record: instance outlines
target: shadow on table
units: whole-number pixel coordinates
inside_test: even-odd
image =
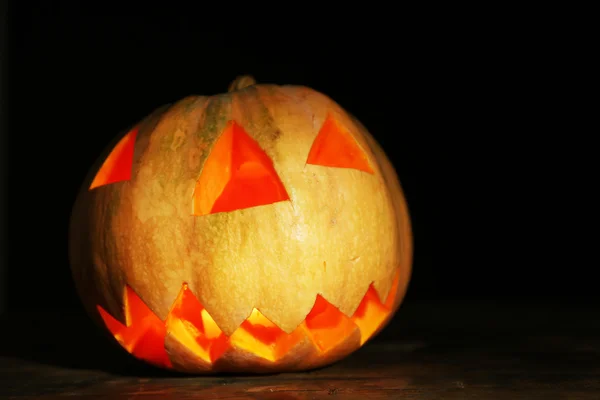
[[[1,317],[2,337],[0,344],[0,357],[16,359],[60,368],[90,370],[101,370],[114,375],[133,377],[184,377],[189,375],[164,370],[150,366],[132,357],[94,325],[90,318],[84,313],[75,313],[71,310],[63,313],[26,313],[9,314]],[[374,341],[387,340],[394,337],[394,329],[390,326]],[[233,376],[256,376],[247,374],[223,374],[218,375]],[[353,354],[348,359],[348,365],[343,361],[345,368],[352,364]],[[364,348],[357,351],[359,358]],[[328,368],[327,366],[316,370]]]
[[[0,320],[2,328],[2,339],[0,343],[0,357],[6,357],[59,367],[75,369],[102,370],[114,374],[128,376],[181,376],[181,375],[158,369],[140,362],[129,355],[116,344],[104,335],[102,331],[96,327],[86,314],[69,313],[43,314],[33,313],[27,314],[21,313],[4,315]]]
[[[593,317],[599,308],[593,305],[566,306],[553,304],[529,305],[525,303],[511,304],[500,304],[467,302],[462,304],[414,304],[409,307],[403,307],[386,328],[373,340],[348,358],[334,365],[336,371],[347,371],[367,365],[376,365],[390,363],[398,364],[398,360],[385,356],[389,353],[408,361],[415,357],[421,357],[440,348],[444,351],[452,349],[460,354],[474,352],[481,348],[492,349],[499,352],[506,352],[525,344],[531,349],[541,342],[537,338],[559,337],[596,338],[600,328],[599,320]],[[9,358],[58,367],[85,370],[102,370],[115,375],[134,377],[160,377],[189,376],[152,367],[137,360],[129,355],[99,329],[84,312],[58,311],[51,313],[20,313],[4,315],[0,319],[1,328],[0,357]],[[230,376],[251,376],[235,374]]]

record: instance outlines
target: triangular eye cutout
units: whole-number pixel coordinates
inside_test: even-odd
[[[370,165],[367,156],[347,129],[329,114],[322,126],[312,146],[307,159],[307,164],[319,165],[323,166],[354,169],[373,174],[373,170]]]
[[[247,134],[243,128],[234,121],[229,121],[223,133],[213,147],[204,165],[200,176],[196,184],[193,196],[193,214],[198,216],[222,212],[227,212],[289,200],[287,192],[274,168],[271,160],[255,141]]]
[[[104,162],[102,166],[96,175],[89,188],[91,190],[97,187],[123,181],[130,180],[133,161],[135,143],[138,130],[134,128],[118,142]]]

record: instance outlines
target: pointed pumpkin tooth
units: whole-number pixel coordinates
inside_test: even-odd
[[[181,338],[172,333],[168,333],[165,339],[164,346],[174,369],[178,371],[195,374],[210,372],[214,365],[201,356],[188,345],[180,340]]]
[[[358,288],[357,291],[361,296],[354,296],[352,302],[345,302],[343,307],[339,307],[339,309],[346,317],[351,318],[354,314],[360,305],[363,300],[365,295],[367,294],[371,284],[367,283],[365,283],[358,285],[354,285]],[[332,305],[335,305],[335,302],[331,302]]]
[[[289,334],[285,332],[267,318],[258,310],[255,308],[249,318],[233,333],[229,339],[232,347],[245,351],[250,352],[259,357],[269,361],[274,362],[280,359],[304,337],[304,333],[298,328]]]
[[[288,334],[271,321],[256,308],[228,338],[184,282],[172,306],[165,321],[161,321],[145,304],[130,287],[126,285],[124,304],[127,325],[122,324],[98,305],[98,311],[108,329],[125,349],[133,355],[152,364],[185,372],[196,373],[220,371],[263,372],[297,370],[326,364],[341,358],[362,345],[389,319],[391,307],[396,303],[397,279],[393,284],[386,304],[381,303],[373,286],[368,289],[354,315],[350,319],[323,296],[317,295],[310,312],[302,323]]]
[[[385,302],[389,295],[392,285],[394,274],[383,279],[378,279],[374,280],[370,286],[374,289],[376,297],[381,303],[385,303]]]
[[[126,325],[122,324],[103,309],[102,307],[98,306],[98,310],[107,328],[124,349],[137,358],[159,367],[171,368],[171,364],[164,348],[164,343],[166,332],[164,324],[146,305],[128,285],[125,291],[125,313]]]
[[[177,298],[173,304],[165,323],[167,331],[172,341],[176,341],[181,345],[186,346],[187,350],[192,353],[194,357],[206,363],[211,364],[222,354],[229,345],[228,339],[214,322],[208,313],[191,291],[187,284],[183,284],[180,292]]]
[[[382,304],[376,291],[373,285],[371,285],[351,319],[358,327],[361,333],[361,345],[373,336],[373,335],[388,316],[389,312],[389,308]]]
[[[230,337],[241,327],[251,313],[253,308],[250,308],[247,313],[239,313],[239,316],[236,318],[231,317],[230,319],[225,318],[222,312],[213,314],[207,310],[207,315],[209,315],[212,322],[212,326],[216,329],[221,331],[225,336]]]
[[[326,353],[336,346],[354,331],[358,328],[348,317],[319,294],[311,311],[307,316],[303,324],[307,331],[310,338],[322,353]]]
[[[325,352],[320,349],[314,338],[309,333],[309,338],[312,348],[311,352],[305,355],[300,359],[299,363],[294,365],[294,369],[299,370],[313,369],[333,363],[347,356],[360,347],[361,335],[360,331],[355,324],[354,328],[348,332],[348,335],[331,347],[328,348]]]
[[[259,355],[252,350],[242,347],[238,347],[239,343],[233,343],[231,348],[224,352],[222,356],[215,362],[214,367],[216,371],[226,371],[250,373],[262,373],[292,371],[300,369],[297,367],[303,360],[312,355],[315,350],[314,346],[302,328],[298,327],[290,336],[295,337],[289,343],[289,347],[285,348],[285,352],[271,354],[269,358],[265,358],[264,354]],[[280,346],[279,350],[284,350]]]

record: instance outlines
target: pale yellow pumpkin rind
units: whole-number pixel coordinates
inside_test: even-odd
[[[387,297],[396,269],[400,264],[401,274],[395,310],[403,298],[410,276],[412,257],[412,239],[407,208],[395,173],[383,152],[364,127],[326,96],[305,87],[257,85],[236,92],[210,97],[189,97],[168,108],[160,110],[139,124],[131,180],[100,187],[89,192],[84,184],[73,211],[70,234],[70,253],[75,281],[86,308],[95,316],[95,306],[99,305],[124,324],[123,289],[126,283],[132,287],[155,314],[164,319],[183,282],[187,283],[224,333],[230,336],[255,308],[288,334],[297,327],[311,310],[316,295],[321,294],[347,316],[352,316],[372,281],[382,300]],[[269,156],[290,197],[289,201],[225,213],[197,217],[191,215],[191,198],[197,180],[213,145],[227,121],[232,119],[239,123]],[[320,127],[328,115],[332,115],[347,128],[367,155],[375,174],[348,169],[306,165],[306,158]],[[191,363],[181,352],[182,364]],[[178,348],[167,339],[167,348]],[[239,359],[240,354],[231,354],[231,360]],[[294,363],[281,361],[280,367]]]

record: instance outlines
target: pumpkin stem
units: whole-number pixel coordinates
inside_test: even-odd
[[[252,76],[248,75],[243,75],[236,77],[233,82],[229,85],[228,92],[231,92],[243,89],[249,86],[256,84],[256,81]]]

